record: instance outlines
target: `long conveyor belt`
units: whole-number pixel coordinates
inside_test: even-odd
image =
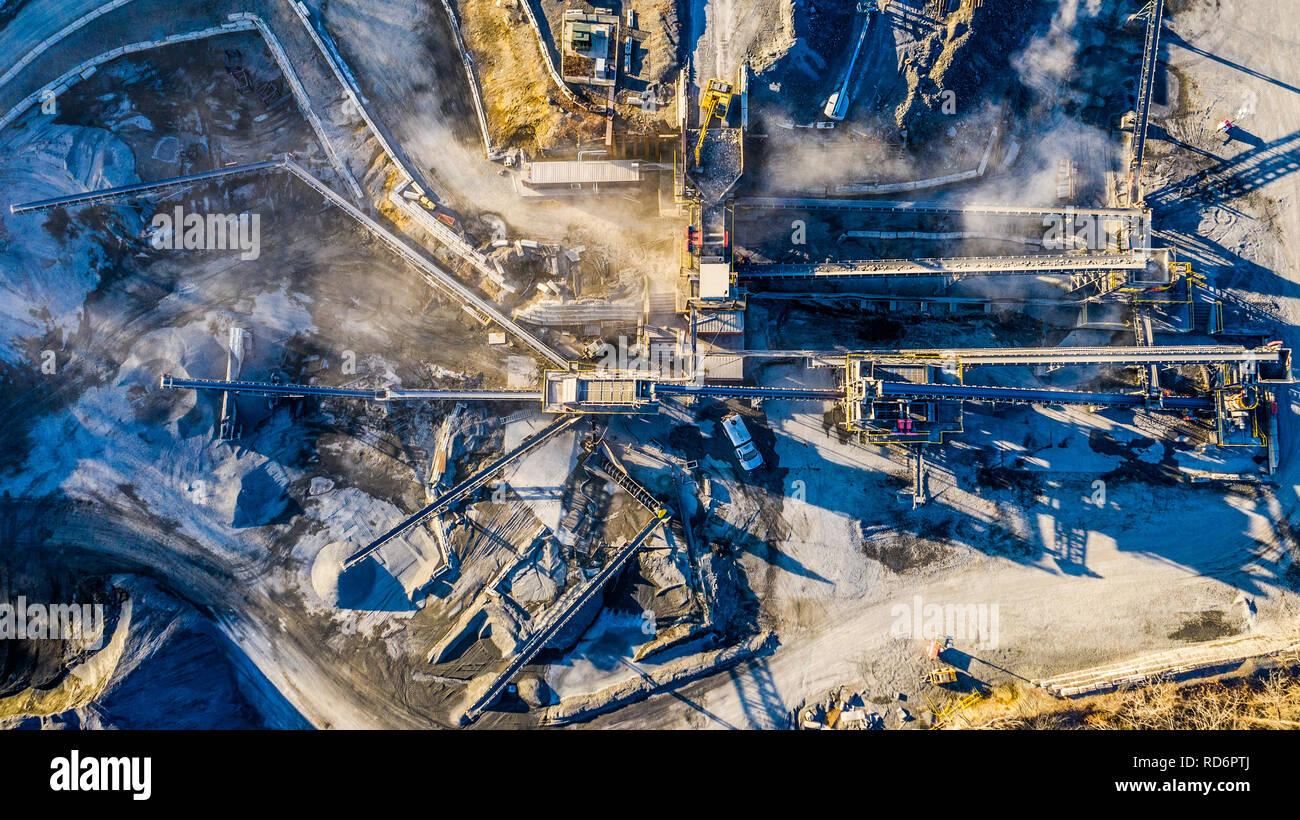
[[[680,383],[655,383],[652,388],[655,395],[674,395],[701,396],[725,398],[764,398],[821,401],[843,399],[843,391],[837,390],[799,388],[781,388],[746,386],[705,385]]]
[[[1141,199],[1140,179],[1150,107],[1154,85],[1156,64],[1158,55],[1159,37],[1162,21],[1164,0],[1150,0],[1136,108],[1137,117],[1134,127],[1133,145],[1130,173],[1130,205]]]
[[[1141,394],[1061,390],[1037,388],[1015,388],[972,385],[922,384],[898,382],[878,382],[879,396],[920,399],[938,399],[1025,404],[1066,404],[1131,407],[1141,407],[1147,405],[1147,398]],[[1211,397],[1162,397],[1159,402],[1165,409],[1188,410],[1214,410],[1215,404]]]
[[[655,517],[631,541],[617,551],[608,563],[584,585],[563,610],[557,613],[531,635],[510,662],[489,687],[463,714],[460,723],[465,724],[473,722],[499,697],[514,676],[540,652],[559,630],[564,627],[590,598],[602,589],[627,563],[656,530],[667,521],[667,517]]]
[[[517,446],[477,472],[459,482],[426,506],[385,533],[359,549],[346,559],[343,565],[345,569],[352,567],[393,539],[404,534],[439,512],[445,509],[457,500],[487,483],[496,473],[520,457],[536,448],[573,425],[582,417],[574,415],[562,418],[521,441]]]
[[[1176,345],[1172,346],[1073,346],[1006,348],[958,348],[834,350],[788,349],[728,351],[728,355],[746,358],[843,360],[848,357],[876,363],[952,365],[1067,365],[1098,364],[1105,365],[1186,364],[1269,363],[1289,360],[1289,350],[1278,347],[1247,347],[1239,345]]]
[[[1250,348],[1238,345],[1144,346],[1002,348],[870,350],[848,354],[854,357],[875,362],[950,363],[968,366],[981,365],[1157,364],[1218,364],[1252,362],[1278,362],[1286,353],[1279,347]]]
[[[270,396],[298,397],[309,396],[328,398],[352,398],[373,401],[433,401],[437,400],[460,401],[540,401],[541,395],[537,390],[486,390],[367,388],[347,388],[249,381],[229,381],[206,379],[181,379],[164,374],[160,379],[160,387],[164,389],[182,389],[209,390]]]
[[[278,171],[284,169],[280,159],[227,167],[157,180],[20,203],[10,204],[9,209],[13,215],[72,205],[90,204],[203,181],[263,171]]]
[[[1046,254],[996,257],[945,257],[909,259],[849,260],[815,263],[752,263],[739,266],[736,271],[737,280],[750,282],[773,280],[872,278],[883,277],[960,276],[1033,275],[1075,274],[1089,272],[1144,271],[1150,260],[1141,253],[1098,253],[1077,254]]]
[[[836,210],[887,213],[916,213],[936,215],[975,214],[1014,217],[1040,217],[1046,215],[1065,215],[1095,217],[1107,219],[1140,219],[1145,213],[1138,208],[1087,208],[1064,206],[1023,207],[1002,205],[953,203],[929,201],[894,201],[867,199],[791,198],[754,198],[737,198],[734,206],[740,210],[770,211],[779,210]]]
[[[419,270],[427,282],[482,318],[495,323],[543,358],[564,368],[569,365],[566,357],[500,311],[496,305],[461,282],[453,275],[340,195],[285,154],[277,159],[240,166],[234,166],[151,182],[98,190],[56,198],[10,205],[11,214],[79,203],[91,203],[136,194],[155,189],[254,172],[286,171],[316,191],[359,223],[375,237]]]

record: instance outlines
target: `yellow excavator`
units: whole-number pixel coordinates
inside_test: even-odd
[[[732,85],[722,79],[714,78],[708,81],[700,99],[700,114],[699,135],[694,153],[695,165],[699,167],[701,160],[701,154],[708,128],[715,114],[721,120],[725,121],[732,96]]]

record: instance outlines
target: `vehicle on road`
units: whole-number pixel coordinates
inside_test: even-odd
[[[751,471],[763,466],[763,461],[742,418],[734,412],[723,417],[721,421],[723,428],[734,447],[736,456],[744,470]]]

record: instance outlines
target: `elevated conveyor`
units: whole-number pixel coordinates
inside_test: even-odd
[[[781,399],[820,401],[831,401],[843,399],[843,391],[801,388],[783,388],[748,386],[732,386],[677,383],[655,383],[646,381],[642,383],[641,389],[648,392],[651,398],[662,395],[673,395],[720,398]]]
[[[160,377],[160,388],[168,389],[212,390],[226,392],[269,396],[296,397],[349,398],[380,402],[389,401],[432,401],[439,400],[458,401],[540,401],[540,391],[498,390],[461,390],[374,388],[345,388],[249,381],[230,381],[203,379],[181,379],[165,374]]]
[[[753,263],[737,266],[736,279],[742,282],[821,279],[833,280],[886,277],[1033,275],[1069,275],[1085,273],[1145,272],[1151,260],[1145,255],[1134,253],[1098,253],[1081,254],[1048,254],[998,257],[962,257],[841,261],[799,264],[775,263]]]
[[[1028,207],[984,204],[959,204],[928,201],[899,201],[856,199],[805,198],[752,198],[737,198],[734,205],[737,210],[767,211],[788,210],[806,211],[813,210],[940,215],[982,215],[1037,218],[1048,216],[1068,216],[1097,218],[1104,220],[1140,220],[1148,213],[1140,208],[1077,208],[1057,205]]]
[[[527,346],[544,359],[562,367],[568,367],[568,359],[502,313],[492,302],[481,296],[346,199],[286,155],[274,160],[220,169],[152,182],[106,189],[10,206],[12,214],[80,203],[91,203],[199,181],[255,172],[287,171],[312,188],[359,223],[380,241],[419,270],[429,284],[456,301],[485,322],[493,322]],[[460,254],[463,249],[452,248]]]
[[[423,508],[371,542],[356,551],[343,562],[344,570],[352,567],[394,539],[403,535],[446,508],[459,499],[482,487],[501,470],[517,459],[540,446],[555,436],[571,427],[579,420],[580,416],[569,416],[560,419],[521,441],[517,446],[474,474],[459,482]]]
[[[9,209],[12,214],[20,214],[76,205],[89,205],[190,184],[240,175],[283,170],[282,160],[271,160],[254,163],[228,167],[158,180],[110,188],[10,205]]]
[[[1129,204],[1137,202],[1141,199],[1141,171],[1157,62],[1160,30],[1162,23],[1164,0],[1150,0],[1146,11],[1147,23],[1144,41],[1144,48],[1136,106],[1136,119],[1132,144],[1132,158],[1130,164],[1130,179]]]
[[[969,366],[984,365],[1065,365],[1094,364],[1135,365],[1158,364],[1176,365],[1282,361],[1286,352],[1278,347],[1249,348],[1229,345],[1179,346],[1001,348],[883,350],[871,350],[849,353],[854,357],[878,363],[897,363]]]
[[[1144,407],[1148,405],[1148,398],[1143,394],[1078,391],[1041,388],[1019,388],[966,385],[925,384],[881,381],[874,384],[877,397],[884,398],[928,399],[1020,404],[1049,404],[1128,407]],[[1165,396],[1152,400],[1160,407],[1171,410],[1214,411],[1216,406],[1213,397],[1171,397]]]
[[[657,516],[667,511],[664,505],[646,488],[630,476],[624,467],[615,459],[605,443],[601,442],[584,460],[583,465],[586,469],[613,481],[623,488],[636,502]]]
[[[421,254],[286,156],[282,161],[285,168],[329,200],[362,225],[373,235],[421,271],[430,284],[494,322],[543,358],[567,368],[568,360],[537,337],[525,330],[498,310],[495,305],[471,290],[446,271]]]
[[[617,575],[657,529],[668,521],[668,517],[657,517],[652,520],[629,542],[618,550],[596,575],[592,578],[548,620],[531,635],[505,668],[482,695],[473,702],[460,718],[460,724],[466,725],[476,720],[497,700],[510,682],[546,645],[573,617],[579,610],[613,578]]]

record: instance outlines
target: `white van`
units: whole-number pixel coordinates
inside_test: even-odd
[[[751,471],[763,465],[763,459],[753,443],[751,436],[741,417],[735,413],[730,413],[723,417],[721,421],[723,428],[734,447],[737,458],[744,470]]]

